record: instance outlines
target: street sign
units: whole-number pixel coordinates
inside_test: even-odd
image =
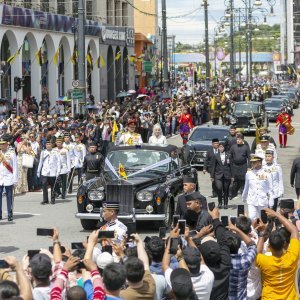
[[[80,89],[73,89],[72,92],[72,99],[77,100],[83,100],[84,96],[84,90]]]
[[[77,88],[79,85],[79,80],[73,80],[72,83],[73,88]]]
[[[152,61],[144,61],[143,64],[143,72],[151,73],[152,71],[153,64],[152,66]]]

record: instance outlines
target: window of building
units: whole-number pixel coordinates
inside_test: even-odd
[[[78,1],[72,1],[72,11],[73,17],[78,17]]]
[[[49,12],[49,0],[42,0],[40,1],[41,5],[41,10],[45,12]]]
[[[24,0],[24,8],[26,8],[30,9],[32,4],[31,1],[32,0]]]
[[[122,3],[122,26],[128,26],[128,3]]]
[[[108,0],[106,1],[107,13],[107,24],[114,25],[113,22],[113,4],[114,4],[112,0]]]
[[[91,0],[86,0],[86,18],[90,20],[92,19],[93,15],[93,1]]]
[[[65,0],[57,0],[57,13],[63,15],[65,15],[66,10],[65,9]]]
[[[12,5],[12,0],[8,0],[4,1],[4,4],[11,5]]]

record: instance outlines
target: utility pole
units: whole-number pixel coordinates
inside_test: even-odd
[[[210,71],[209,52],[209,45],[208,26],[208,0],[203,0],[204,9],[205,27],[205,47],[206,65],[206,78],[205,82],[206,86],[206,89],[209,89],[210,85]]]
[[[248,47],[249,39],[249,27],[250,29],[248,22],[249,22],[248,13],[248,3],[246,0],[245,5],[245,16],[246,28],[246,50],[245,48],[246,54],[246,77],[247,85],[249,82],[249,45]]]
[[[249,0],[249,20],[250,24],[249,41],[249,71],[250,81],[250,85],[252,85],[253,81],[252,63],[252,53],[253,49],[252,38],[253,25],[252,20],[252,13],[251,4],[251,0]]]
[[[78,71],[79,87],[82,91],[83,96],[83,100],[86,104],[86,84],[85,63],[85,9],[84,0],[79,0],[78,3],[78,56]],[[77,113],[79,110],[79,100],[77,103]]]
[[[231,48],[230,57],[230,65],[231,79],[231,83],[232,87],[235,87],[235,73],[234,58],[235,54],[234,43],[234,26],[233,22],[234,17],[233,4],[233,0],[230,0],[230,44]]]
[[[168,54],[167,35],[167,31],[166,12],[166,0],[162,0],[162,32],[163,52],[163,82],[164,92],[168,94],[169,92],[169,85],[168,66]]]

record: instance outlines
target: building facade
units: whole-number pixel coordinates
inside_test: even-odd
[[[64,0],[57,0],[51,1],[47,0],[19,0],[15,1],[5,1],[0,4],[1,78],[0,96],[4,98],[14,98],[23,99],[28,96],[35,96],[39,101],[44,96],[48,97],[52,104],[58,99],[63,96],[75,86],[78,78],[77,23],[78,1]],[[134,67],[130,63],[128,59],[134,52],[133,7],[125,0],[85,0],[85,10],[86,14],[85,31],[86,83],[87,95],[92,94],[96,101],[106,99],[113,100],[120,91],[134,88]],[[17,96],[14,90],[14,80],[16,76],[22,78],[24,86]],[[8,62],[13,55],[13,61]]]

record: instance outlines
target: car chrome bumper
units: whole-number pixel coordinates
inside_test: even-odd
[[[134,218],[139,221],[141,220],[145,221],[154,220],[156,221],[165,220],[166,216],[163,214],[134,214],[136,215],[131,214],[129,215],[118,215],[118,219],[123,220],[131,220]],[[91,213],[76,213],[75,216],[76,218],[81,219],[99,220],[100,219],[100,215],[99,214]]]

